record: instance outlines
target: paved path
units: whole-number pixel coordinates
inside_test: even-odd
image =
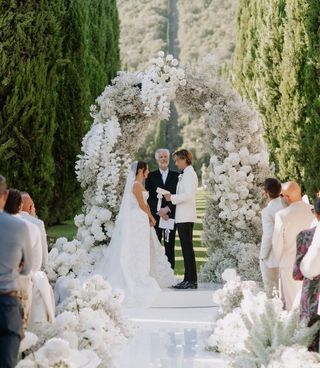
[[[213,367],[217,368],[228,367],[218,354],[206,351],[207,340],[212,330],[212,325],[217,313],[217,308],[212,301],[212,289],[208,289],[207,285],[202,285],[197,291],[180,291],[167,289],[163,290],[161,295],[152,308],[144,310],[128,310],[127,314],[129,318],[137,327],[135,336],[124,349],[117,363],[116,368],[200,368]]]

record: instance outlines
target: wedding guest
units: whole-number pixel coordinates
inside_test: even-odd
[[[266,294],[271,297],[274,290],[279,290],[279,263],[275,257],[272,247],[272,240],[274,229],[275,217],[276,213],[284,208],[284,204],[280,195],[281,193],[281,184],[277,179],[271,178],[267,178],[265,181],[263,186],[264,190],[264,195],[268,202],[267,206],[262,211],[262,228],[263,232],[262,236],[260,254],[260,268]]]
[[[308,320],[308,326],[311,326],[315,323],[320,320],[320,317],[318,313],[320,290],[320,266],[318,274],[310,278],[305,277],[301,269],[301,263],[312,245],[315,235],[317,227],[313,227],[313,228],[299,232],[297,239],[297,254],[293,272],[293,276],[295,280],[302,280],[303,282],[300,306],[300,316],[301,320]],[[320,219],[320,198],[317,198],[314,204],[314,210],[317,223]],[[318,351],[319,345],[319,335],[320,331],[319,330],[314,341],[310,347],[310,350]],[[318,264],[320,264],[320,260],[318,257]]]
[[[28,275],[32,267],[32,257],[29,236],[29,232],[26,224],[22,221],[4,212],[7,195],[6,184],[4,176],[0,176],[0,367],[12,368],[16,366],[18,357],[18,353],[21,339],[23,335],[22,322],[23,324],[23,318],[18,296],[18,281],[19,275]]]
[[[166,190],[175,195],[178,181],[179,173],[169,169],[170,153],[168,149],[161,148],[156,151],[155,155],[159,168],[152,172],[150,172],[145,184],[146,188],[149,192],[149,197],[148,201],[152,214],[157,221],[155,228],[159,241],[162,242],[163,237],[164,240],[165,253],[173,270],[175,266],[175,246],[176,226],[174,226],[173,230],[165,230],[159,226],[160,218],[166,220],[175,218],[176,206],[172,204],[174,203],[167,201],[163,196],[161,200],[161,208],[158,212],[157,205],[158,207],[158,196],[157,189],[158,187]]]
[[[292,276],[293,267],[296,257],[296,237],[301,231],[309,228],[313,220],[313,215],[311,211],[312,206],[302,201],[301,189],[297,183],[293,182],[289,182],[282,185],[282,193],[285,200],[288,204],[288,207],[283,209],[276,213],[275,218],[275,226],[272,243],[273,243],[273,251],[278,262],[279,262],[279,266],[281,285],[281,290],[283,294],[286,309],[290,310],[296,297],[302,286],[302,281],[295,281]]]
[[[183,281],[174,287],[178,289],[195,289],[198,287],[197,280],[197,274],[195,256],[193,245],[193,232],[194,224],[196,221],[196,194],[198,186],[198,180],[197,175],[192,166],[192,153],[184,149],[176,151],[173,155],[177,167],[181,172],[177,187],[177,193],[165,195],[166,200],[172,202],[176,207],[176,214],[175,219],[180,240],[183,255],[185,272]]]
[[[316,218],[312,224],[312,227],[316,227],[315,234],[314,234],[311,246],[308,249],[306,254],[303,258],[301,262],[300,267],[302,274],[307,278],[311,279],[319,275],[320,275],[320,222]],[[317,198],[320,198],[320,192],[317,193]],[[316,208],[314,211],[316,212]]]
[[[44,269],[47,263],[48,259],[48,251],[47,236],[44,223],[43,221],[36,217],[36,212],[34,203],[31,197],[28,193],[24,192],[22,192],[22,210],[20,211],[20,215],[23,219],[28,221],[34,224],[39,228],[41,237],[42,251],[42,268]]]
[[[9,213],[19,218],[27,224],[30,234],[32,242],[31,247],[33,262],[32,272],[30,274],[30,279],[28,280],[22,279],[23,283],[21,285],[21,292],[23,295],[26,314],[28,316],[27,325],[31,327],[36,323],[47,322],[53,322],[54,318],[55,303],[52,288],[45,273],[41,271],[43,249],[41,239],[40,231],[38,226],[21,216],[21,211],[23,207],[21,194],[18,190],[10,189],[5,209]]]
[[[35,272],[41,270],[42,260],[42,248],[41,235],[38,226],[25,219],[21,214],[22,208],[22,196],[20,191],[16,189],[9,189],[7,200],[4,209],[6,212],[16,217],[25,222],[29,230],[31,240],[32,258],[33,262],[32,271]]]
[[[24,321],[23,325],[25,329],[28,327],[30,314],[31,310],[32,300],[32,291],[33,287],[32,278],[32,273],[37,271],[41,269],[42,259],[42,248],[40,231],[37,226],[25,220],[20,216],[20,212],[22,208],[22,197],[20,191],[13,189],[9,189],[8,195],[6,203],[4,209],[8,214],[12,215],[21,221],[26,224],[28,231],[29,235],[28,239],[29,239],[32,257],[32,272],[29,274],[18,278],[19,290],[19,294],[24,311]]]
[[[320,274],[320,222],[318,222],[316,227],[315,234],[314,234],[311,246],[309,247],[305,256],[304,256],[300,265],[300,269],[305,278],[312,279]]]

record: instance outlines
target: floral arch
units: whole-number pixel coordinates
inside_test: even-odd
[[[223,81],[204,72],[199,68],[178,68],[178,61],[171,56],[160,52],[157,58],[151,60],[148,68],[142,72],[121,72],[96,100],[96,105],[91,107],[91,114],[94,121],[90,130],[83,139],[82,152],[76,165],[77,178],[84,190],[84,202],[83,213],[75,218],[78,231],[76,239],[70,242],[60,238],[49,256],[49,266],[50,277],[54,282],[58,278],[72,278],[90,273],[104,246],[107,246],[111,236],[122,193],[128,165],[142,143],[150,126],[160,119],[168,119],[170,112],[170,102],[174,100],[187,112],[203,121],[211,142],[211,157],[209,169],[209,196],[204,223],[203,242],[208,246],[209,260],[201,271],[201,278],[206,281],[220,280],[221,273],[228,267],[236,267],[244,279],[258,279],[258,246],[261,230],[260,215],[261,185],[265,178],[272,173],[269,164],[269,155],[263,139],[263,128],[259,117],[237,93],[232,90]]]

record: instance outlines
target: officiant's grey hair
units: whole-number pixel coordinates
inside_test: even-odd
[[[168,149],[164,148],[159,148],[155,153],[155,158],[158,162],[159,158],[159,156],[161,152],[166,152],[167,155],[170,160],[170,151]]]

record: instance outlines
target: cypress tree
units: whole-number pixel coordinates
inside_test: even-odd
[[[308,1],[304,0],[286,0],[286,22],[284,32],[284,38],[281,67],[281,71],[282,79],[279,88],[281,97],[278,109],[279,109],[280,123],[278,131],[280,146],[276,156],[279,166],[279,175],[282,180],[295,179],[302,183],[305,157],[302,157],[303,135],[304,126],[306,119],[305,108],[306,102],[302,87],[303,83],[303,67],[307,60],[308,46],[307,34],[305,27],[305,20],[307,16]]]
[[[255,1],[241,0],[238,13],[238,39],[234,61],[234,83],[244,97],[249,99],[256,108],[261,112],[266,132],[265,136],[271,153],[271,159],[276,163],[276,172],[281,181],[294,180],[300,182],[309,195],[313,196],[320,189],[320,182],[318,158],[320,138],[318,134],[320,127],[319,118],[320,110],[319,91],[320,87],[319,72],[319,21],[320,6],[319,2],[314,0],[265,0],[258,2],[257,11],[253,11]],[[255,28],[257,42],[251,34]]]
[[[278,106],[281,98],[280,89],[280,84],[282,80],[282,75],[281,68],[283,45],[284,33],[285,11],[285,0],[265,0],[260,3],[261,9],[261,21],[259,25],[258,33],[260,40],[259,47],[257,51],[258,60],[258,64],[256,76],[256,100],[254,103],[261,113],[265,131],[265,138],[269,146],[271,156],[271,160],[277,162],[276,154],[280,146],[278,133],[280,125],[280,118],[278,110]]]
[[[302,3],[301,5],[300,1],[290,4],[296,8],[293,13],[293,17],[297,17],[296,12],[299,12],[304,24],[302,36],[301,38],[307,47],[301,42],[299,45],[305,53],[302,62],[299,82],[301,90],[301,105],[303,109],[300,138],[300,147],[299,165],[303,168],[302,173],[302,177],[304,186],[309,195],[313,196],[320,190],[320,165],[319,161],[320,151],[320,64],[320,32],[319,34],[320,21],[319,17],[320,11],[320,3],[316,0],[309,0]]]
[[[6,176],[11,186],[30,192],[36,202],[39,214],[42,218],[51,222],[57,222],[67,218],[80,206],[81,196],[80,186],[76,183],[74,171],[76,156],[79,152],[82,138],[90,125],[89,107],[115,74],[119,67],[119,50],[118,46],[119,28],[116,4],[115,0],[57,0],[53,3],[45,0],[35,1],[0,0],[2,13],[0,17],[0,77],[0,149],[1,173]]]
[[[235,51],[234,55],[233,78],[234,85],[241,94],[252,101],[257,101],[256,92],[254,87],[256,78],[257,66],[257,50],[259,46],[258,25],[259,21],[258,17],[260,12],[258,12],[260,0],[240,0],[238,5],[237,26],[237,34]]]
[[[320,152],[319,140],[320,122],[320,88],[319,65],[320,57],[319,34],[320,21],[319,17],[320,11],[320,5],[318,1],[312,0],[298,0],[286,3],[287,21],[284,44],[282,71],[283,79],[280,89],[282,96],[280,109],[282,129],[280,133],[283,144],[279,156],[281,177],[287,177],[301,181],[308,194],[313,196],[320,190],[320,166],[318,159]]]
[[[82,139],[90,125],[89,107],[115,75],[120,66],[118,45],[119,39],[119,24],[116,5],[114,0],[93,0],[89,1],[73,0],[64,0],[66,11],[62,23],[62,34],[64,35],[62,47],[64,63],[60,70],[60,77],[58,89],[59,99],[57,106],[57,128],[53,148],[55,163],[55,180],[54,197],[51,207],[51,222],[59,222],[73,215],[81,204],[81,189],[76,180],[74,170],[76,157],[80,150]]]
[[[52,147],[54,135],[56,128],[56,113],[57,87],[59,80],[57,71],[61,57],[61,36],[59,18],[63,16],[63,8],[60,1],[50,2],[43,0],[29,0],[25,1],[11,0],[1,0],[0,48],[0,153],[1,173],[6,176],[10,185],[31,193],[35,200],[40,216],[48,219],[48,205],[51,199],[54,180],[54,163],[52,155]]]

